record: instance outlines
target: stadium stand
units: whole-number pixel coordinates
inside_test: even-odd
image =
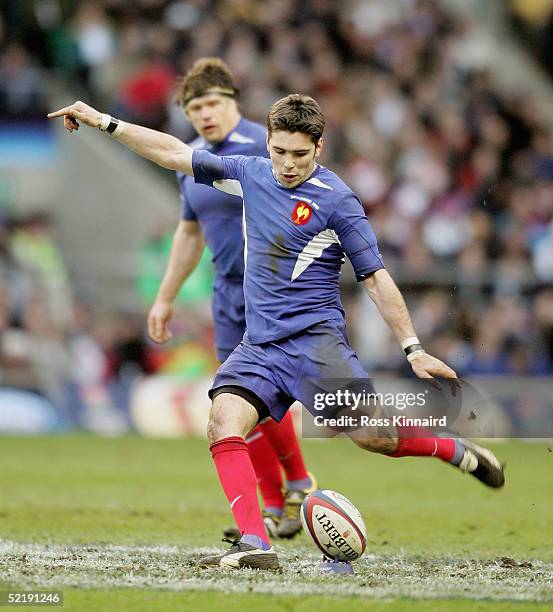
[[[192,136],[190,125],[172,102],[173,81],[199,56],[219,55],[229,64],[239,84],[244,115],[261,121],[273,100],[292,91],[311,93],[320,101],[328,120],[323,162],[343,175],[360,196],[378,237],[385,260],[407,296],[417,328],[432,352],[446,360],[462,374],[552,375],[553,365],[553,137],[537,100],[521,89],[505,91],[486,62],[486,46],[478,47],[477,24],[453,16],[435,0],[384,1],[274,0],[192,0],[110,0],[74,3],[59,0],[39,5],[20,1],[3,10],[0,32],[0,113],[14,117],[23,108],[43,108],[33,102],[41,87],[40,70],[50,70],[70,84],[76,96],[87,96],[109,113],[188,139]],[[347,272],[344,279],[345,299],[356,338],[352,339],[366,365],[374,370],[404,368],[401,354]],[[105,360],[113,348],[114,338],[102,345],[102,323],[91,323],[87,336]],[[13,231],[3,229],[4,261],[16,254],[17,241]],[[14,316],[3,298],[4,326]]]

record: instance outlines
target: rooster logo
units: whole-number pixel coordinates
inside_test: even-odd
[[[310,219],[312,215],[312,209],[307,203],[303,202],[298,202],[292,214],[292,220],[294,224],[299,225],[303,225],[307,223]]]

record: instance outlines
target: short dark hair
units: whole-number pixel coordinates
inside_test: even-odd
[[[269,112],[267,119],[267,126],[269,138],[274,131],[286,131],[291,133],[298,132],[306,134],[310,136],[313,143],[316,145],[322,136],[325,125],[325,118],[319,105],[314,99],[309,96],[300,94],[290,94],[274,103]]]
[[[175,98],[176,103],[185,107],[191,99],[212,93],[216,93],[234,98],[238,95],[239,91],[235,85],[232,74],[227,66],[221,59],[214,57],[206,57],[196,61],[186,75],[177,81],[177,92]]]

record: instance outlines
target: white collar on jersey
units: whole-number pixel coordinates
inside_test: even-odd
[[[243,135],[236,131],[233,131],[227,138],[228,142],[233,142],[241,144],[254,144],[255,140],[250,137]]]

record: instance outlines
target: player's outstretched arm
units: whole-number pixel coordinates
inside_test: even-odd
[[[418,343],[412,322],[404,300],[397,286],[389,274],[385,269],[379,269],[362,282],[369,296],[373,300],[382,316],[402,346],[412,338]],[[421,348],[408,356],[413,372],[420,378],[429,378],[440,377],[454,380],[456,386],[458,382],[457,374],[454,370],[438,359],[425,352]]]
[[[173,314],[173,304],[182,285],[199,263],[205,246],[203,234],[197,221],[182,220],[177,227],[173,240],[168,264],[154,303],[148,317],[148,334],[153,341],[160,343],[168,341],[172,336],[168,326]]]
[[[117,125],[111,135],[130,149],[145,158],[165,168],[182,172],[188,175],[192,175],[192,149],[173,136],[133,124],[114,120]],[[80,101],[73,104],[54,112],[48,114],[48,118],[64,117],[64,126],[71,132],[78,130],[80,121],[88,126],[97,128],[107,131],[113,118]]]

